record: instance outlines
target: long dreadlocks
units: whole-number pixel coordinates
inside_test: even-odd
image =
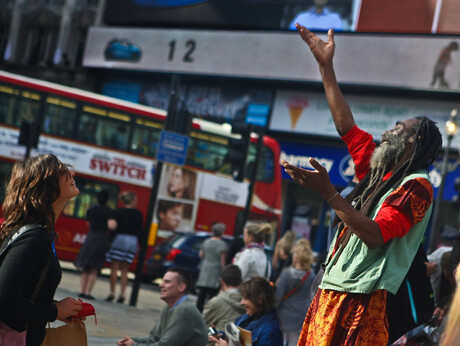
[[[394,186],[398,186],[406,176],[421,169],[428,169],[438,156],[442,147],[442,138],[439,129],[433,121],[426,117],[417,117],[417,121],[413,126],[409,134],[415,134],[415,139],[412,148],[410,158],[397,169],[388,180],[384,181],[381,179],[374,179],[373,169],[359,182],[355,188],[345,199],[350,203],[354,203],[355,209],[360,210],[364,215],[369,216],[372,211],[385,193]],[[336,217],[333,224],[337,224],[341,220]]]

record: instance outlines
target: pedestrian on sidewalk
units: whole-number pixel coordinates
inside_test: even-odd
[[[308,243],[294,246],[292,253],[293,260],[292,267],[285,269],[281,274],[276,288],[277,310],[284,341],[284,345],[292,346],[297,344],[302,326],[303,320],[313,298],[311,294],[311,287],[315,277],[311,267],[313,259],[313,253],[309,242]]]
[[[225,231],[226,226],[222,223],[214,223],[212,226],[212,236],[204,241],[201,247],[199,254],[201,259],[200,270],[196,284],[199,290],[197,302],[197,307],[200,312],[203,312],[203,307],[207,299],[215,296],[218,294],[220,286],[219,276],[222,269],[225,265],[226,254],[228,250],[226,243],[222,240],[222,236]]]
[[[114,301],[116,285],[118,280],[118,271],[121,271],[120,286],[120,294],[116,303],[124,303],[125,299],[125,294],[128,281],[128,271],[130,266],[133,261],[137,251],[139,238],[142,234],[143,217],[141,212],[136,208],[137,204],[137,195],[133,192],[122,192],[120,198],[125,207],[117,209],[114,214],[114,219],[109,220],[111,229],[114,229],[115,235],[110,248],[106,256],[106,260],[111,263],[110,286],[110,294],[105,300],[109,302]]]
[[[335,241],[329,252],[324,268],[322,281],[305,318],[298,345],[335,344],[387,345],[389,339],[386,311],[386,293],[396,294],[408,271],[422,240],[431,215],[433,199],[433,189],[427,169],[437,158],[442,146],[442,137],[435,123],[427,117],[419,117],[397,122],[394,128],[383,133],[381,143],[377,148],[371,135],[358,127],[337,82],[333,65],[335,46],[333,30],[329,30],[327,42],[323,41],[316,35],[302,25],[296,25],[301,37],[306,42],[317,62],[322,78],[326,95],[336,129],[347,146],[355,165],[355,170],[359,182],[353,191],[344,199],[336,190],[330,180],[327,170],[314,159],[310,158],[311,170],[302,169],[283,161],[284,170],[300,185],[318,192],[336,213],[339,225]]]
[[[255,276],[261,276],[269,280],[271,276],[271,264],[265,253],[264,245],[266,236],[272,232],[272,227],[268,222],[252,221],[248,221],[243,230],[243,239],[245,247],[238,252],[233,259],[233,263],[241,269],[243,282]]]
[[[109,199],[109,195],[107,191],[103,190],[97,194],[98,205],[91,207],[87,213],[87,219],[89,223],[89,230],[84,243],[74,263],[76,267],[82,270],[80,279],[81,284],[79,297],[92,300],[95,299],[91,294],[94,284],[101,269],[105,261],[105,255],[109,247],[109,220],[113,218],[113,210],[107,204]]]
[[[117,342],[117,346],[147,345],[195,346],[202,346],[206,345],[208,340],[207,329],[203,318],[194,304],[188,297],[192,283],[191,275],[183,269],[179,268],[169,268],[163,277],[163,281],[160,285],[160,298],[168,304],[163,308],[159,322],[154,327],[151,331],[149,337],[140,337],[132,338],[126,335]]]
[[[74,298],[68,297],[56,302],[52,299],[62,276],[61,268],[54,249],[55,231],[55,223],[67,202],[79,194],[74,178],[75,172],[51,154],[45,154],[19,161],[13,167],[2,207],[3,221],[0,232],[1,250],[6,249],[0,258],[0,334],[8,333],[9,342],[13,342],[13,338],[18,339],[18,345],[40,346],[45,336],[45,325],[58,319],[69,324],[72,317],[82,309],[82,303]]]

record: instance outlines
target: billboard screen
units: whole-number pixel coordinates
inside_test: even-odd
[[[431,34],[460,34],[460,1],[455,0],[289,0],[108,0],[105,5],[104,24],[117,26],[223,29],[238,30],[271,30],[284,31],[295,30],[294,23],[298,22],[315,31],[324,31],[333,27],[336,31],[380,33]]]

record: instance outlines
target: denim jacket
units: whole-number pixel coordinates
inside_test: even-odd
[[[280,329],[279,321],[275,309],[274,309],[257,319],[250,322],[250,317],[246,314],[236,319],[235,324],[240,327],[247,330],[251,331],[252,335],[252,346],[283,346],[283,340],[282,333]]]

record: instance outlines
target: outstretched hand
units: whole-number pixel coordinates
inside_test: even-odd
[[[281,161],[282,166],[283,166],[286,173],[290,175],[293,180],[300,185],[318,192],[325,198],[335,193],[336,191],[334,187],[330,181],[329,176],[325,167],[324,167],[314,159],[310,157],[309,161],[312,166],[315,170],[309,170],[294,166],[290,164],[285,160]]]
[[[327,42],[322,41],[319,37],[305,27],[297,23],[295,25],[297,30],[302,38],[308,45],[315,58],[320,66],[323,66],[328,64],[332,64],[332,60],[334,55],[335,49],[334,34],[333,29],[329,29],[328,34],[327,33],[328,38]]]

